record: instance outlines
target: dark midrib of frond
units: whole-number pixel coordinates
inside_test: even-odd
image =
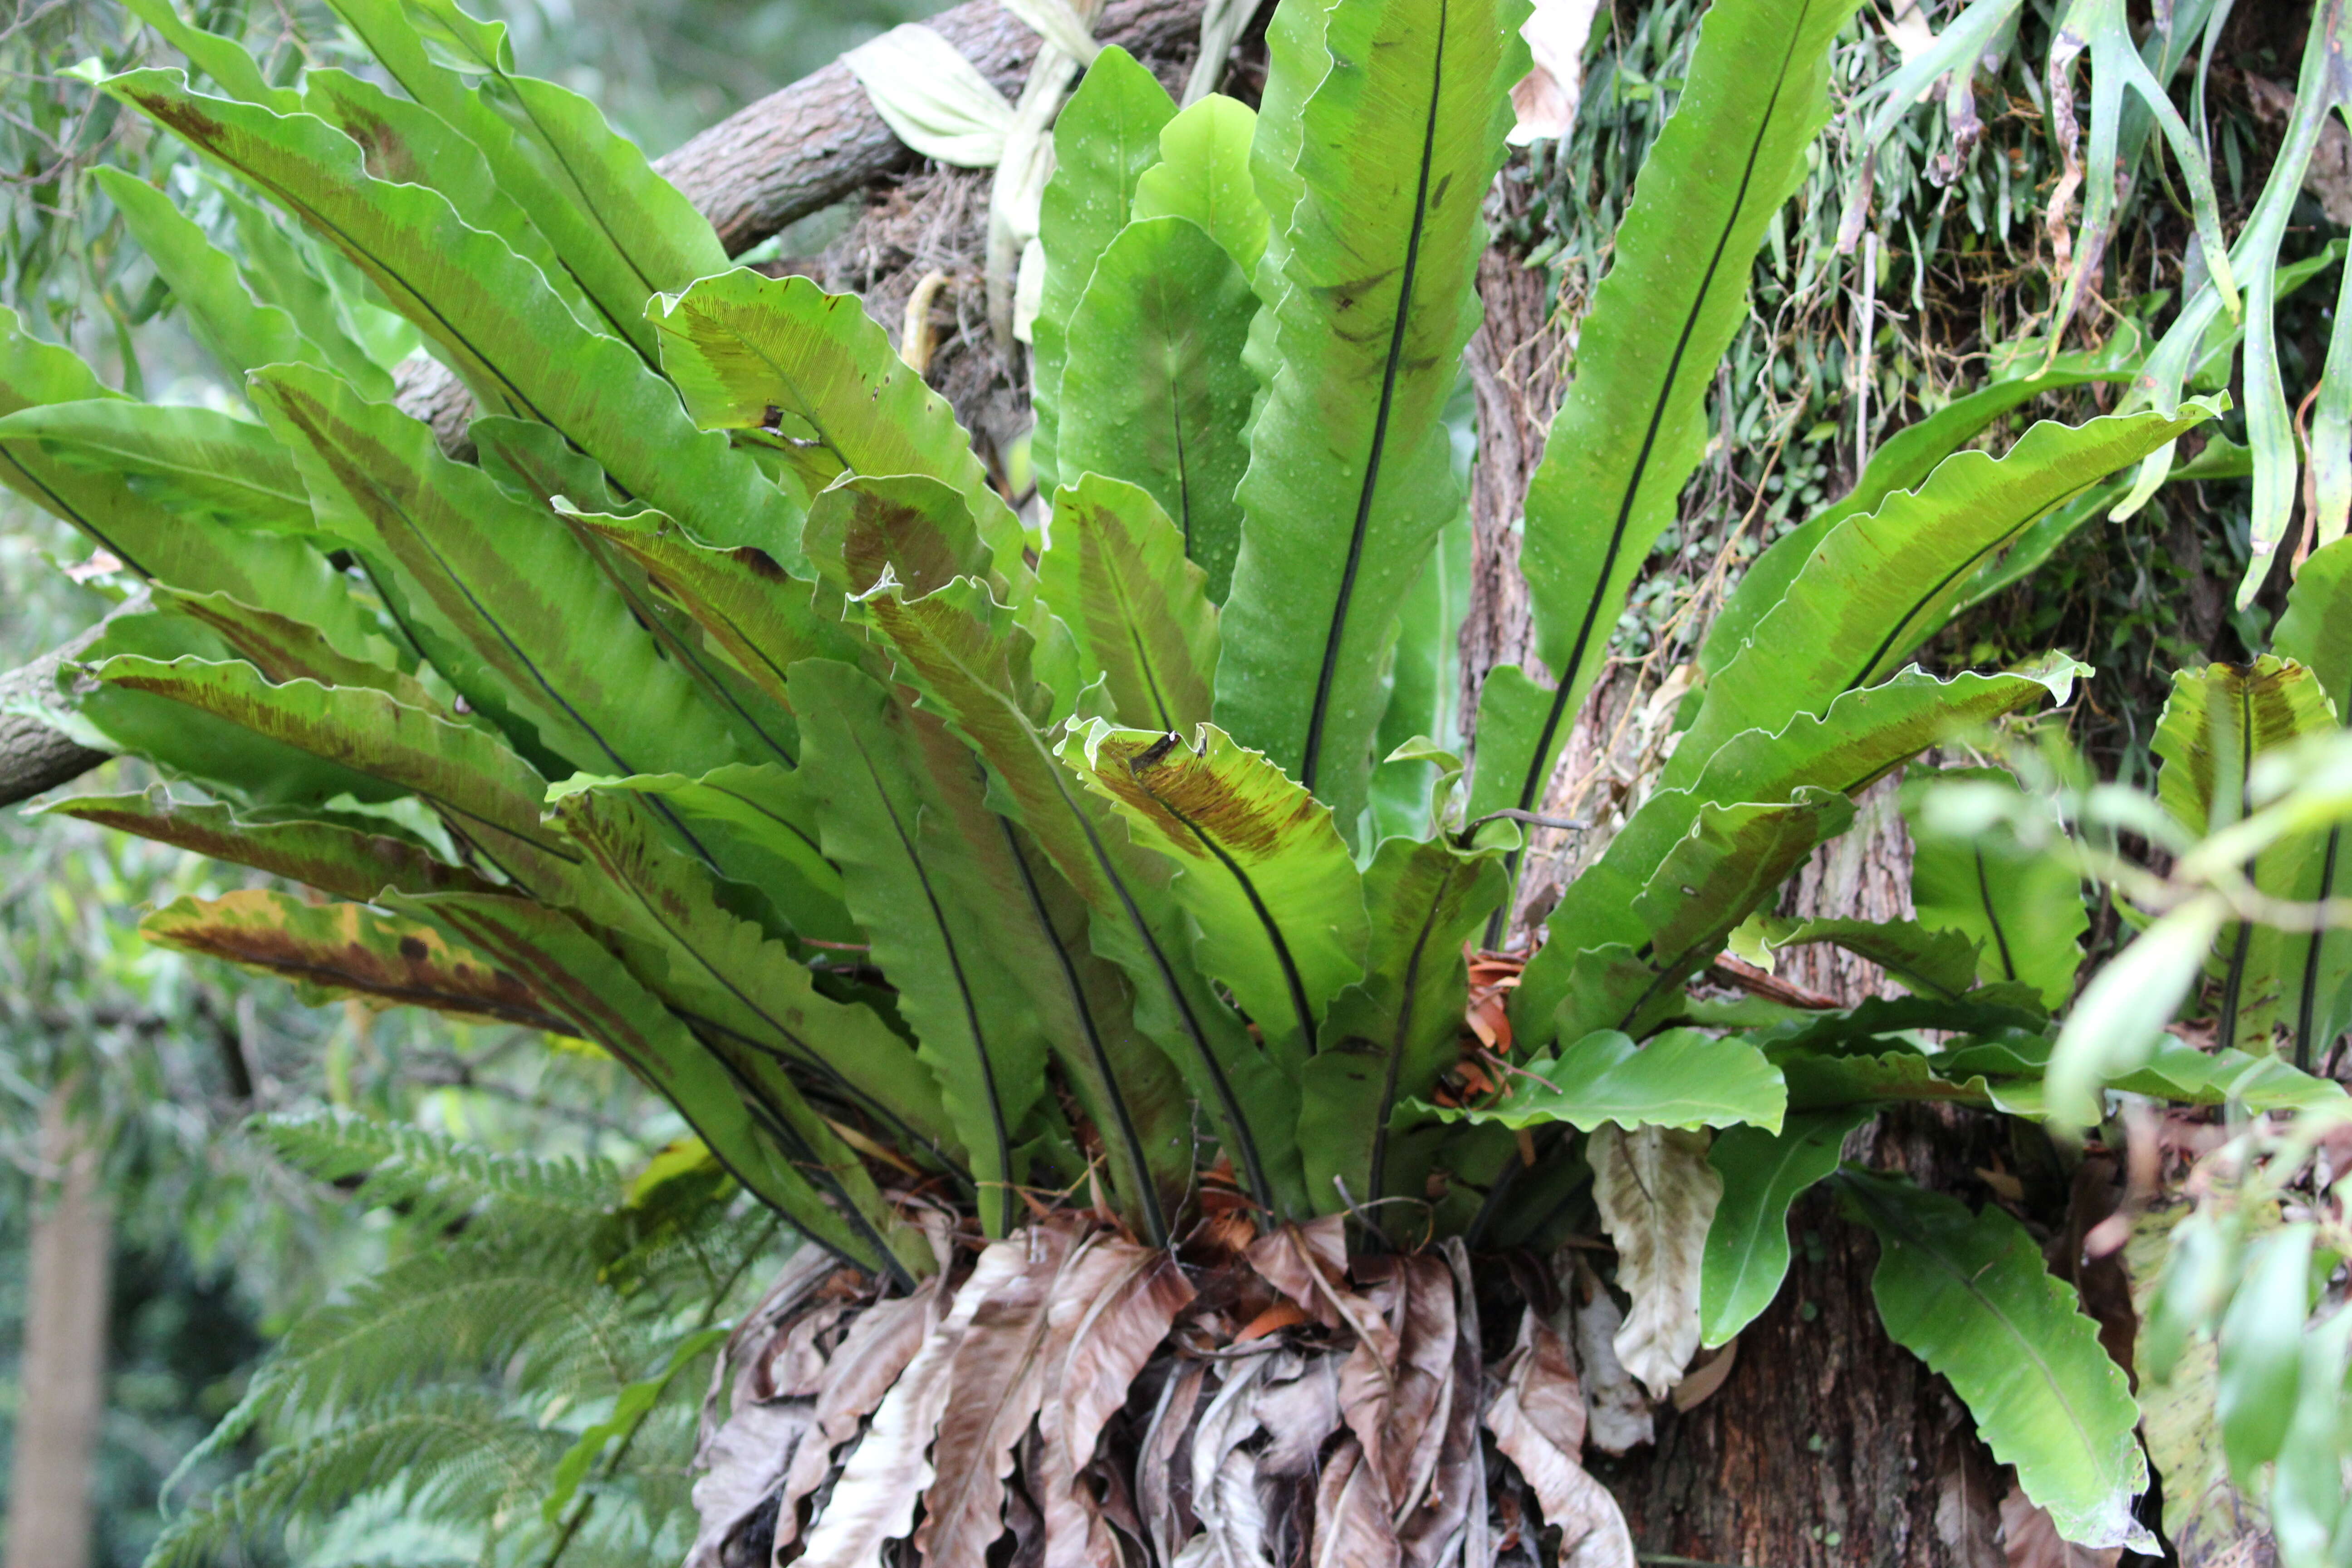
[[[2299,1070],[2310,1071],[2316,1009],[2316,991],[2324,945],[2329,931],[2323,923],[2310,932],[2300,993],[2294,1047],[2294,1064]],[[2323,905],[2334,897],[2341,829],[2340,826],[2328,830],[2317,900]]]
[[[1155,1248],[1167,1245],[1168,1225],[1152,1178],[1149,1160],[1075,960],[1053,921],[1034,874],[1011,820],[1000,814],[995,816],[1039,928],[1058,963],[1085,1039],[1086,1047],[1116,1123],[1116,1130],[1146,1232],[1145,1242]]]
[[[1957,582],[1974,572],[2026,527],[2089,488],[2085,486],[2029,514],[1948,570],[1914,600],[1883,637],[1843,689],[1857,689],[1869,680],[1902,641],[1906,631]]]
[[[415,518],[408,508],[389,491],[379,491],[381,500],[389,514],[398,518],[483,625],[487,626],[528,677],[604,754],[624,777],[642,771],[618,751],[555,684],[539,663],[520,644]],[[648,795],[644,803],[676,832],[705,865],[717,871],[717,860],[668,803]]]
[[[1249,874],[1229,852],[1180,808],[1152,789],[1142,773],[1133,773],[1139,786],[1158,805],[1174,817],[1224,869],[1244,894],[1266,937],[1282,971],[1303,1044],[1311,1052],[1316,1037],[1316,1023],[1300,972],[1284,932]]]
[[[1252,1196],[1268,1216],[1275,1212],[1273,1194],[1261,1155],[1233,1086],[1208,1039],[1207,1033],[1161,945],[1115,865],[1095,826],[1081,805],[1071,797],[1056,769],[1050,776],[1062,802],[1078,826],[1098,869],[1118,899],[1129,921],[1150,960],[1192,1046],[1195,1057],[1211,1083]]]
[[[2234,1044],[2242,999],[2244,973],[2251,948],[2252,921],[2240,921],[2225,973],[2216,1041],[2223,1048]],[[2253,753],[2255,719],[2251,679],[2238,681],[2236,698],[2239,709],[2240,746],[2237,795],[2239,812],[2242,815]],[[2251,858],[2243,868],[2250,882],[2255,868]]]
[[[1379,482],[1413,300],[1421,249],[1428,212],[1429,192],[1440,104],[1444,83],[1444,50],[1451,0],[1441,0],[1435,29],[1435,45],[1415,198],[1370,450],[1354,515],[1347,556],[1328,626],[1302,753],[1299,780],[1310,793],[1316,791],[1328,708]]]
[[[152,578],[153,574],[99,528],[80,510],[70,504],[47,483],[14,456],[4,443],[0,443],[0,458],[47,499],[52,510],[71,522],[142,578]]]
[[[1591,643],[1649,465],[1669,402],[1680,384],[1680,370],[1733,235],[1741,218],[1765,143],[1774,127],[1780,100],[1790,75],[1802,27],[1801,12],[1776,75],[1764,115],[1748,151],[1734,203],[1720,229],[1710,258],[1689,306],[1653,407],[1633,472],[1623,490],[1618,513],[1568,661],[1556,674],[1559,682],[1517,803],[1519,810],[1536,810],[1538,793],[1549,776],[1554,742]]]
[[[793,1048],[789,1060],[799,1060],[825,1076],[859,1104],[925,1147],[935,1147],[868,1092],[850,1082],[808,1042],[753,998],[667,919],[658,901],[650,897],[634,879],[626,876],[616,858],[600,858],[599,867],[632,899],[646,920],[692,959],[716,984]],[[739,1032],[664,1003],[666,1008],[695,1033],[703,1025],[735,1038],[743,1038]],[[744,1040],[753,1049],[764,1049],[760,1041]],[[951,1173],[959,1169],[952,1161],[946,1162]]]
[[[887,779],[859,736],[851,736],[872,782],[875,793],[919,887],[949,962],[987,1099],[1001,1183],[1001,1226],[1007,1236],[1016,1227],[1017,1212],[1009,1130],[980,1007],[950,922],[921,854],[889,795]]]
[[[762,1130],[783,1150],[799,1173],[825,1194],[846,1224],[867,1237],[882,1267],[902,1288],[912,1289],[915,1281],[883,1237],[822,1158],[781,1111],[771,1106],[763,1090],[721,1055],[716,1058],[737,1086],[739,1095]],[[759,1189],[741,1172],[731,1169],[721,1152],[710,1146],[711,1154],[745,1190],[756,1193]]]
[[[802,1068],[835,1093],[844,1108],[853,1107],[893,1130],[908,1148],[927,1151],[949,1176],[967,1189],[976,1188],[970,1172],[940,1145],[937,1140],[921,1132],[869,1091],[846,1078],[803,1037],[757,1008],[751,1009],[791,1044],[788,1050],[750,1036],[721,1022],[681,1006],[667,1005],[666,1009],[708,1044],[712,1037],[730,1041],[779,1064],[784,1069]],[[812,1084],[800,1084],[803,1093],[821,1093]]]
[[[1402,973],[1400,1002],[1389,1047],[1383,1082],[1372,1133],[1372,1143],[1368,1169],[1366,1203],[1386,1196],[1384,1189],[1386,1149],[1390,1121],[1397,1097],[1402,1061],[1418,997],[1421,972],[1426,946],[1453,882],[1454,871],[1450,867],[1431,900]]]
[[[2019,978],[2004,925],[1990,889],[1988,872],[1981,847],[1973,847],[1972,851],[1980,905],[1995,939],[2005,979],[2013,982]]]

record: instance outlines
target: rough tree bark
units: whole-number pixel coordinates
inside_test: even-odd
[[[114,616],[147,604],[143,591],[63,645],[15,669],[0,672],[0,807],[6,806],[70,781],[109,759],[109,753],[81,745],[32,714],[8,710],[13,703],[44,701],[52,689],[59,665],[70,662],[100,637]]]
[[[71,1118],[68,1087],[59,1087],[43,1106],[40,1159],[58,1177],[43,1184],[32,1215],[27,1309],[20,1363],[21,1399],[14,1427],[5,1568],[89,1568],[93,1552],[91,1486],[96,1439],[104,1411],[112,1217],[99,1186],[98,1149]]]

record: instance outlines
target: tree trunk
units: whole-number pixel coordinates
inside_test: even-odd
[[[1622,1506],[1635,1549],[1652,1559],[1780,1568],[2005,1568],[1997,1532],[2007,1480],[1947,1384],[1885,1335],[1870,1292],[1877,1245],[1864,1228],[1846,1221],[1825,1189],[1801,1202],[1790,1217],[1796,1257],[1774,1306],[1738,1337],[1732,1371],[1714,1394],[1686,1412],[1658,1408],[1655,1442],[1613,1460],[1591,1452],[1587,1460]],[[1505,243],[1488,251],[1477,279],[1486,317],[1465,356],[1478,409],[1480,443],[1473,478],[1473,597],[1460,643],[1465,711],[1494,665],[1532,662],[1528,604],[1517,566],[1522,521],[1518,510],[1570,369],[1574,321],[1558,319],[1542,271],[1528,269]],[[1569,739],[1545,808],[1596,823],[1580,837],[1538,832],[1520,886],[1518,929],[1534,935],[1559,887],[1601,849],[1631,782],[1665,727],[1644,711],[1654,699],[1620,670],[1603,672]],[[1862,795],[1854,830],[1821,850],[1788,886],[1788,912],[1885,920],[1908,916],[1909,844],[1890,780]],[[1967,1189],[1990,1157],[1983,1121],[1932,1113],[1885,1118],[1849,1142],[1850,1156],[1911,1173],[1940,1190]],[[1838,949],[1821,944],[1788,952],[1780,973],[1849,1004],[1886,989],[1883,971]],[[1498,234],[1526,204],[1528,187],[1506,177],[1488,198],[1487,219]]]
[[[1623,1506],[1636,1547],[1645,1553],[1785,1568],[2005,1568],[1996,1532],[2008,1480],[1946,1383],[1885,1335],[1870,1291],[1878,1247],[1865,1228],[1846,1220],[1828,1189],[1817,1189],[1790,1212],[1791,1269],[1774,1305],[1738,1336],[1734,1371],[1712,1397],[1688,1412],[1659,1409],[1656,1445],[1613,1462],[1595,1458],[1592,1468]],[[1888,1115],[1848,1142],[1849,1157],[1910,1173],[1946,1191],[1970,1181],[1969,1168],[1990,1158],[1987,1126],[1939,1110]]]
[[[15,1421],[5,1568],[89,1568],[93,1553],[93,1456],[104,1410],[112,1217],[100,1188],[99,1149],[71,1119],[68,1085],[52,1092],[42,1111],[40,1157],[56,1179],[43,1183],[32,1215],[27,1310],[20,1363],[21,1403]]]

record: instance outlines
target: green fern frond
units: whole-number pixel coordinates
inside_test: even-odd
[[[572,1393],[583,1384],[613,1387],[637,1376],[650,1355],[653,1329],[625,1310],[576,1257],[569,1258],[544,1247],[491,1242],[437,1248],[409,1259],[361,1286],[349,1302],[315,1311],[295,1326],[240,1404],[249,1420],[316,1419],[451,1374],[477,1376],[486,1368],[499,1368],[518,1394]]]
[[[446,1388],[421,1391],[403,1406],[306,1441],[274,1448],[249,1470],[175,1521],[163,1532],[146,1560],[146,1568],[210,1568],[231,1546],[292,1521],[322,1519],[370,1492],[390,1488],[413,1514],[470,1528],[517,1510],[532,1500],[564,1441],[562,1434],[542,1431],[505,1412],[497,1397],[480,1390]]]
[[[568,1228],[600,1223],[623,1194],[624,1174],[609,1162],[537,1158],[488,1152],[417,1127],[387,1123],[337,1110],[325,1114],[259,1118],[255,1128],[282,1159],[322,1181],[339,1181],[363,1175],[358,1195],[372,1204],[410,1208],[453,1219],[478,1210],[493,1210],[510,1224]]]

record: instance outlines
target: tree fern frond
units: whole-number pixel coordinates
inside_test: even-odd
[[[307,1441],[273,1449],[245,1473],[170,1524],[150,1552],[145,1568],[207,1568],[236,1543],[295,1520],[323,1518],[370,1492],[392,1488],[413,1515],[471,1528],[530,1500],[563,1443],[562,1434],[541,1431],[503,1411],[496,1397],[478,1390],[444,1388],[421,1392],[401,1406],[343,1426]]]
[[[595,1396],[639,1376],[653,1355],[656,1330],[598,1284],[587,1261],[544,1246],[503,1245],[487,1240],[433,1249],[395,1266],[357,1289],[350,1301],[313,1311],[294,1327],[223,1426],[242,1431],[268,1422],[310,1426],[441,1377],[500,1378],[516,1394]]]
[[[478,1210],[492,1210],[507,1224],[569,1228],[603,1222],[622,1195],[624,1177],[609,1162],[551,1159],[492,1152],[424,1129],[376,1121],[338,1110],[325,1114],[260,1118],[256,1129],[282,1159],[321,1180],[335,1181],[363,1175],[359,1195],[374,1204],[406,1206],[453,1218]]]

